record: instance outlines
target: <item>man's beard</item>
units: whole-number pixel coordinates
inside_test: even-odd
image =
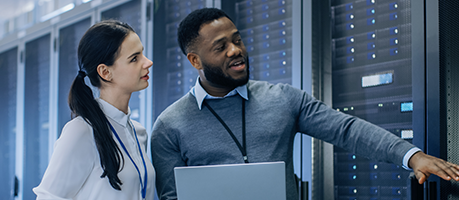
[[[202,61],[203,69],[206,79],[211,83],[223,86],[230,88],[235,88],[239,86],[241,86],[247,83],[249,79],[249,65],[248,60],[249,62],[248,56],[245,60],[246,70],[246,76],[242,78],[238,79],[234,79],[230,76],[229,75],[225,75],[222,70],[220,66],[214,66]]]

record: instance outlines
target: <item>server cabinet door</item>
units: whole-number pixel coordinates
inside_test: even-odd
[[[32,188],[37,186],[40,182],[46,169],[48,164],[49,126],[49,101],[50,61],[51,49],[50,34],[46,34],[25,44],[25,83],[24,116],[24,144],[23,187],[23,199],[35,199],[36,197],[32,190]]]
[[[16,98],[17,84],[18,48],[15,47],[0,53],[0,92],[2,96],[0,99],[0,117],[3,125],[0,128],[0,155],[2,164],[0,166],[0,180],[3,180],[0,184],[0,199],[11,200],[17,195],[18,187],[15,183],[15,176],[16,130],[16,111],[17,103]]]
[[[68,96],[70,89],[71,85],[77,74],[79,69],[78,63],[77,52],[78,45],[81,38],[86,31],[90,26],[91,22],[90,18],[85,19],[60,29],[59,32],[58,49],[59,47],[58,64],[59,69],[58,80],[58,119],[57,117],[58,125],[58,134],[60,135],[62,129],[67,122],[71,120],[71,113],[70,109],[68,105]],[[91,83],[86,83],[89,85]]]

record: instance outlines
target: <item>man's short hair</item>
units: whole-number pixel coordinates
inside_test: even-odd
[[[219,9],[215,8],[202,8],[192,12],[186,17],[181,22],[178,28],[178,33],[177,31],[178,38],[178,42],[182,51],[186,55],[191,50],[199,35],[199,31],[202,25],[222,17],[226,17],[232,21],[230,17],[226,13]]]

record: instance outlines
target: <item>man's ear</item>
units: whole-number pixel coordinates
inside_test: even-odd
[[[202,68],[202,67],[199,55],[198,55],[194,53],[191,52],[187,54],[187,58],[192,65],[192,66],[198,70],[201,70]]]
[[[99,64],[97,67],[97,71],[100,77],[106,81],[111,81],[112,78],[112,74],[109,67],[107,65],[103,64]]]

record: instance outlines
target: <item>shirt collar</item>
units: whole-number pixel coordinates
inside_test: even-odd
[[[109,103],[102,99],[98,98],[96,99],[105,115],[120,125],[124,127],[127,127],[128,125],[128,120],[130,119],[131,111],[129,107],[128,108],[128,114],[126,114],[115,107]]]
[[[199,76],[196,81],[196,83],[194,87],[190,90],[191,94],[195,96],[198,106],[199,109],[201,110],[204,99],[221,99],[239,94],[244,99],[248,100],[247,85],[245,84],[236,88],[223,97],[218,97],[212,96],[206,92],[200,83],[199,78]]]

